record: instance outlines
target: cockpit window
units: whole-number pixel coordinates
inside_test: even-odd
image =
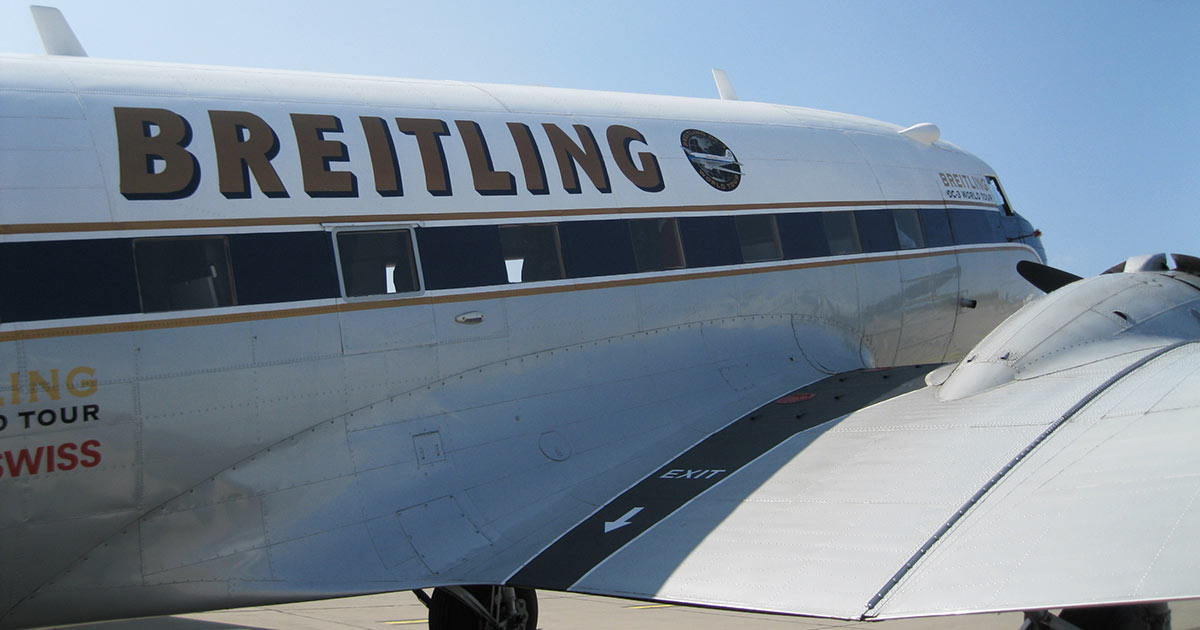
[[[1012,216],[1014,213],[1010,206],[1006,197],[996,177],[988,176],[987,179],[991,192],[994,201],[1001,210],[1007,215]]]

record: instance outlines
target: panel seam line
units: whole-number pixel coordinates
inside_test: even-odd
[[[940,542],[959,521],[983,499],[1000,481],[1058,429],[1070,420],[1099,396],[1125,377],[1151,362],[1183,346],[1199,342],[1192,340],[1183,340],[1158,349],[1121,370],[1084,396],[1050,425],[1035,439],[996,473],[971,497],[912,555],[868,602],[860,619],[865,620],[878,616],[876,609],[881,603],[934,546]]]

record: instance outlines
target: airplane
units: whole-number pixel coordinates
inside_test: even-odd
[[[848,115],[737,99],[722,72],[718,100],[92,59],[56,8],[33,7],[47,55],[0,55],[0,358],[0,629],[21,628],[410,590],[430,607],[430,628],[536,628],[537,588],[830,619],[876,620],[1023,610],[1026,628],[1169,628],[1169,601],[1199,597],[1196,424],[1200,387],[1200,260],[1179,254],[1136,256],[1090,279],[1049,267],[1039,232],[1009,204],[995,171],[924,124],[905,127]]]

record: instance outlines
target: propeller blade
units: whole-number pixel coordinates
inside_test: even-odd
[[[1171,256],[1175,263],[1175,270],[1196,275],[1200,275],[1200,258],[1182,254],[1172,253]]]
[[[1029,261],[1019,261],[1016,268],[1021,276],[1033,285],[1044,292],[1048,293],[1083,278],[1069,272],[1045,265]]]

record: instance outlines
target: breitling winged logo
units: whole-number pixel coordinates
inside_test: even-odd
[[[731,191],[737,187],[743,174],[741,164],[731,150],[721,141],[708,133],[694,129],[687,129],[681,135],[681,145],[686,156],[699,175],[709,184],[720,191]]]

